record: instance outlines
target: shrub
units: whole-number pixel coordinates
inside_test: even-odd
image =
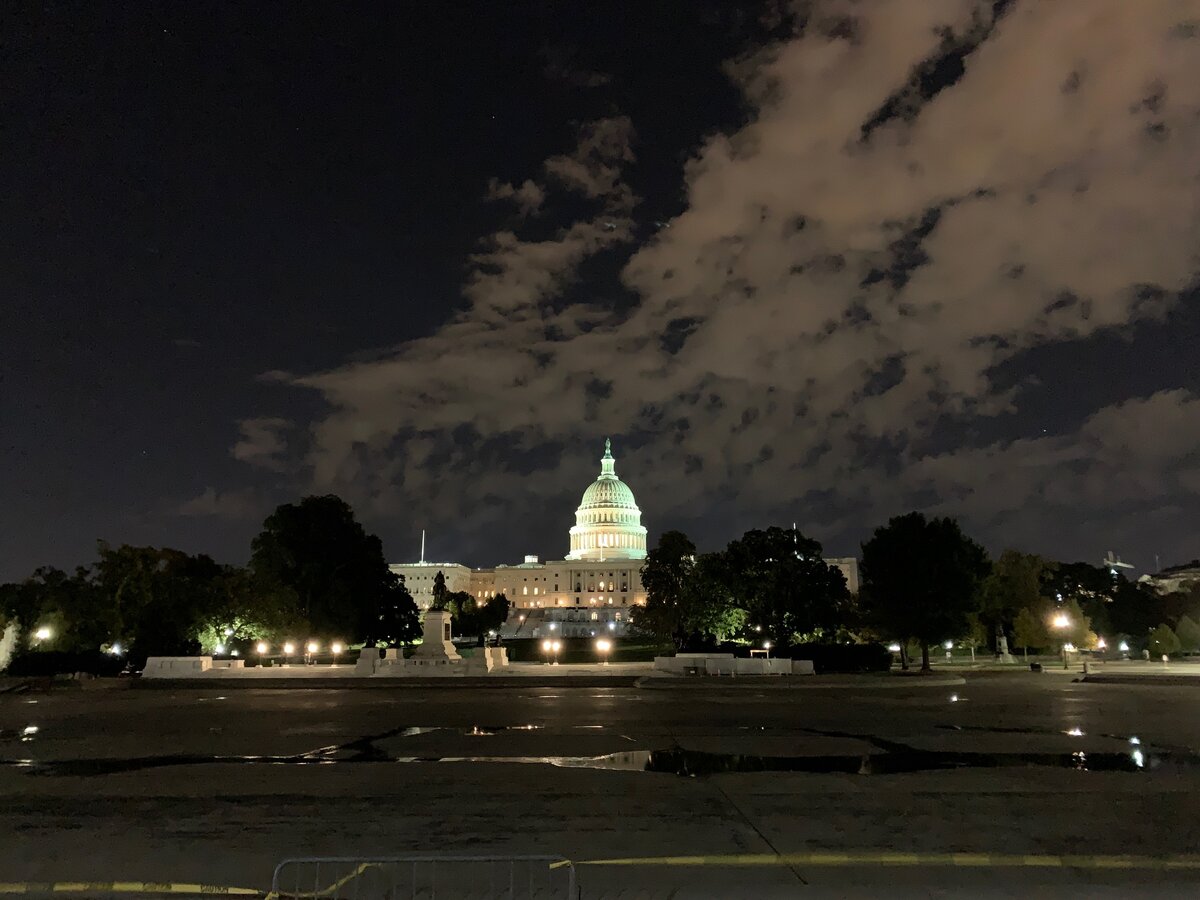
[[[812,660],[815,673],[837,673],[882,672],[889,671],[892,664],[892,654],[884,645],[877,643],[851,644],[821,644],[811,643],[797,645],[789,649],[789,655],[794,660]]]
[[[81,673],[109,677],[118,675],[127,664],[123,658],[95,650],[91,651],[28,651],[15,656],[5,674],[14,677],[47,677],[56,675]]]

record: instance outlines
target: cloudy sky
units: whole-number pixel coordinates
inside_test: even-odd
[[[795,522],[834,554],[853,554],[875,525],[911,508],[955,516],[993,551],[1010,546],[1095,562],[1111,548],[1144,570],[1200,556],[1200,14],[1195,0],[1090,0],[1086,3],[846,0],[728,4],[597,4],[572,17],[548,0],[511,9],[471,4],[362,21],[243,8],[190,19],[185,8],[146,6],[124,20],[57,8],[17,25],[15,135],[0,152],[10,174],[0,266],[5,531],[0,576],[87,559],[93,539],[175,545],[239,562],[266,511],[306,493],[337,493],[349,500],[395,560],[413,558],[425,527],[431,556],[479,565],[564,554],[577,498],[594,474],[607,435],[654,536],[676,526],[713,548],[751,527]]]

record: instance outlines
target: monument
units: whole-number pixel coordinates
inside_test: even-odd
[[[451,640],[451,615],[449,611],[431,609],[425,613],[423,624],[423,635],[422,642],[415,650],[411,658],[405,661],[406,665],[429,666],[460,664],[462,660]]]

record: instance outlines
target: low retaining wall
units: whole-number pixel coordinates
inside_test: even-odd
[[[698,674],[717,675],[813,675],[814,671],[812,660],[793,660],[785,658],[767,658],[763,657],[739,658],[727,653],[682,653],[667,657],[654,657],[654,670],[681,675]]]
[[[149,657],[142,673],[142,678],[177,678],[194,676],[213,668],[213,661],[211,656],[201,656],[199,657]]]

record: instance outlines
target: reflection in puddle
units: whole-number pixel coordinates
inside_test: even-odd
[[[173,766],[220,764],[277,765],[337,765],[364,762],[385,762],[406,764],[467,763],[546,765],[555,767],[668,774],[685,777],[701,777],[718,774],[776,772],[881,776],[931,771],[1040,767],[1076,770],[1082,772],[1141,772],[1152,769],[1200,768],[1200,758],[1193,754],[1145,753],[1138,748],[1129,753],[985,753],[912,750],[865,754],[810,756],[766,756],[701,752],[678,748],[652,751],[642,750],[583,757],[555,756],[390,756],[377,749],[348,754],[345,748],[329,748],[329,752],[290,756],[222,756],[178,755],[121,759],[92,759],[39,762],[26,759],[0,760],[0,765],[26,769],[35,775],[89,777]]]

